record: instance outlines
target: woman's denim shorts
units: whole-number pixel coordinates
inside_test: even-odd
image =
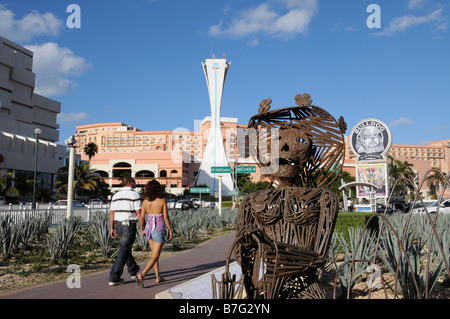
[[[160,230],[154,229],[156,230],[151,231],[151,233],[147,233],[147,238],[148,240],[152,240],[155,242],[164,243],[165,239],[166,230]]]

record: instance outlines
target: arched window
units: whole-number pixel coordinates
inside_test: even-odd
[[[125,175],[127,175],[131,176],[131,172],[132,172],[131,168],[131,164],[124,162],[120,162],[113,165],[113,177],[121,177]]]
[[[167,171],[165,170],[161,170],[160,173],[160,177],[167,177]]]
[[[135,177],[155,177],[154,172],[147,170],[142,170],[137,172]]]
[[[109,177],[109,176],[108,172],[101,170],[95,170],[95,173],[97,173],[101,176],[99,177]]]

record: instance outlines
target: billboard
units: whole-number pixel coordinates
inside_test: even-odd
[[[375,119],[367,119],[358,123],[353,129],[350,136],[350,141],[352,150],[356,154],[358,162],[378,162],[387,160],[386,156],[392,144],[392,135],[387,125],[380,121]]]
[[[356,173],[358,182],[363,182],[372,184],[378,187],[378,189],[376,192],[376,197],[388,197],[387,187],[388,183],[387,167],[387,163],[377,163],[375,164],[360,164],[356,166]],[[357,186],[357,194],[358,198],[365,198],[369,199],[370,195],[370,188],[365,186]]]

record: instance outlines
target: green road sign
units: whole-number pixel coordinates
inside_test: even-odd
[[[237,166],[236,169],[236,173],[255,173],[256,171],[256,166]]]
[[[211,173],[231,173],[231,167],[229,166],[215,166],[211,167]]]
[[[192,187],[194,188],[190,188],[190,193],[208,193],[209,195],[210,191],[210,188],[200,187],[202,188],[198,188]]]

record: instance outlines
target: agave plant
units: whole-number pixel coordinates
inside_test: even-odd
[[[13,253],[17,252],[20,243],[21,237],[21,229],[19,225],[14,223],[10,215],[0,216],[0,242],[3,253],[8,259]]]
[[[67,257],[68,248],[79,229],[82,222],[82,217],[78,216],[72,216],[62,220],[60,224],[56,230],[52,233],[47,236],[48,247],[52,261],[56,261],[60,258],[64,258]]]
[[[140,222],[138,222],[137,225],[136,238],[136,242],[141,246],[143,250],[148,250],[149,248],[149,244],[147,239],[146,236],[143,236],[140,231]]]
[[[429,236],[418,236],[413,231],[419,229],[423,229],[423,225],[414,227],[413,223],[424,223],[416,219],[412,220],[412,226],[407,228],[406,217],[401,215],[400,218],[389,218],[393,229],[389,227],[384,228],[382,232],[381,242],[380,257],[389,270],[392,275],[397,279],[394,288],[396,290],[398,284],[405,299],[419,299],[427,297],[433,289],[442,270],[443,263],[430,245]]]
[[[97,212],[93,214],[90,224],[95,230],[94,237],[95,241],[100,245],[102,255],[107,258],[113,258],[117,254],[117,250],[114,249],[114,240],[110,234],[110,226],[109,215],[101,212]]]
[[[349,230],[349,242],[346,241],[342,233],[333,236],[332,238],[329,256],[337,269],[337,275],[341,284],[343,291],[347,291],[352,289],[356,282],[363,274],[367,272],[369,265],[375,254],[376,246],[376,238],[374,232],[366,229],[363,233],[363,228],[357,227],[351,227]],[[341,249],[344,251],[344,260],[342,265],[338,269],[335,257],[335,253]]]
[[[20,230],[20,239],[25,249],[29,249],[30,246],[33,240],[38,237],[37,236],[39,231],[39,226],[38,219],[36,218],[28,218],[18,224],[18,226]]]

